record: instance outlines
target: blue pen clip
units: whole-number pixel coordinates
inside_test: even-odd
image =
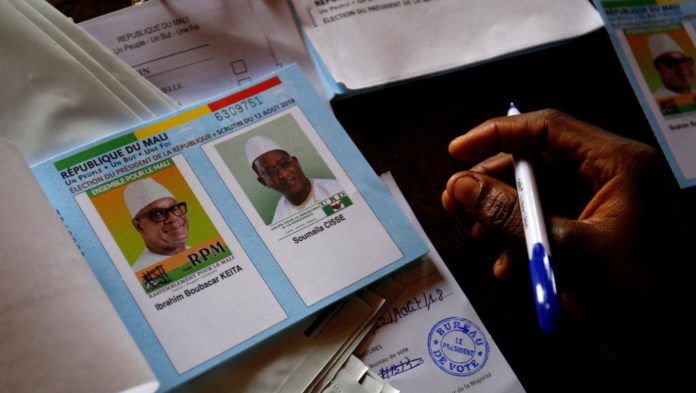
[[[560,317],[560,309],[552,266],[551,256],[546,251],[542,243],[535,243],[533,248],[532,257],[530,261],[530,271],[534,294],[538,319],[541,328],[544,333],[549,334],[556,332],[558,328],[558,324]]]

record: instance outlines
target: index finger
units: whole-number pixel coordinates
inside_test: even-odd
[[[501,117],[489,120],[474,128],[467,133],[453,140],[449,146],[449,152],[454,158],[469,163],[478,162],[485,158],[500,152],[516,154],[529,153],[535,151],[545,151],[551,156],[563,162],[580,163],[584,161],[592,151],[603,150],[615,145],[617,136],[612,136],[602,129],[580,121],[556,110],[547,109],[515,116]]]

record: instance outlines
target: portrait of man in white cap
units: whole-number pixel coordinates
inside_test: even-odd
[[[659,33],[651,35],[648,39],[648,42],[654,65],[660,76],[662,83],[653,93],[654,97],[658,99],[672,97],[683,94],[694,92],[692,86],[694,82],[693,58],[687,55],[681,47],[667,33]]]
[[[135,181],[127,186],[124,192],[124,198],[131,217],[132,225],[140,234],[145,244],[145,248],[132,267],[133,271],[138,271],[187,249],[188,229],[187,207],[186,202],[179,202],[169,190],[151,178],[146,178]]]
[[[342,187],[338,181],[331,179],[308,179],[305,175],[297,157],[290,155],[285,149],[272,139],[258,135],[247,140],[245,147],[245,153],[251,167],[257,175],[257,181],[266,187],[283,194],[277,204],[272,222],[276,222],[303,210],[307,207],[317,203],[341,191]]]

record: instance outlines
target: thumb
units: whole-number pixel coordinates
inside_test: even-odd
[[[447,186],[447,192],[450,198],[485,227],[504,233],[515,241],[524,243],[524,232],[519,208],[517,192],[513,187],[492,177],[477,172],[465,171],[453,175],[449,180]]]

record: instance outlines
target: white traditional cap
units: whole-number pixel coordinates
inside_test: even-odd
[[[253,163],[258,157],[267,152],[275,150],[280,150],[285,151],[283,147],[282,147],[272,139],[262,136],[258,135],[254,136],[247,141],[245,147],[245,153],[248,160],[251,166],[253,167]]]
[[[653,60],[664,54],[668,52],[679,52],[684,53],[683,49],[666,33],[660,33],[651,35],[648,40],[649,47],[652,55]]]
[[[135,181],[128,185],[124,191],[124,198],[132,218],[133,218],[147,205],[157,200],[164,198],[175,198],[171,192],[163,186],[150,178],[145,178]]]

